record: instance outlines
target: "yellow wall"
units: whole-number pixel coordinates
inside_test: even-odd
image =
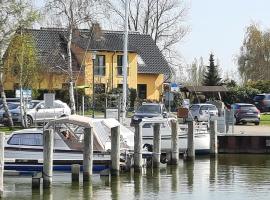
[[[57,73],[43,73],[39,75],[39,79],[37,83],[36,83],[31,87],[34,89],[43,89],[54,90],[58,90],[63,88],[63,84],[68,84],[68,76],[63,74]],[[7,90],[12,90],[16,89],[15,87],[16,83],[17,85],[19,84],[19,80],[17,80],[9,75],[8,74],[5,78],[4,85],[4,89]],[[77,85],[82,85],[84,82],[81,76],[78,77]]]
[[[137,89],[137,84],[147,84],[147,99],[154,100],[160,100],[160,95],[162,91],[163,78],[163,74],[137,74],[137,54],[135,53],[129,52],[128,57],[129,68],[128,73],[128,87],[131,88]],[[123,52],[112,52],[104,51],[102,52],[98,52],[97,55],[105,55],[106,68],[106,72],[105,76],[95,76],[95,80],[94,80],[96,84],[103,83],[109,90],[118,86],[118,84],[123,84],[123,76],[117,76],[117,55],[123,55]],[[81,72],[76,84],[79,85],[86,85],[90,87],[85,90],[86,94],[91,95],[92,93],[92,78],[93,64],[91,51],[86,53],[83,49],[72,45],[72,50],[78,61],[80,65],[82,64]],[[68,76],[58,73],[41,73],[39,80],[32,88],[39,89],[46,89],[53,90],[62,89],[64,83],[68,84]],[[13,78],[15,77],[6,76],[4,86],[6,90],[14,90],[14,84],[19,82]]]
[[[162,92],[162,87],[164,79],[164,78],[163,74],[138,74],[138,83],[136,84],[146,84],[147,86],[147,99],[151,100],[155,100],[159,101],[160,100],[160,96]]]
[[[105,76],[95,76],[94,80],[96,84],[100,83],[105,84],[108,89],[116,88],[118,84],[122,84],[123,82],[123,76],[118,76],[117,73],[117,55],[124,55],[120,52],[107,52],[103,51],[105,52],[98,52],[97,55],[105,55],[106,69],[106,71]],[[128,84],[129,88],[133,88],[136,89],[137,87],[137,57],[136,53],[129,53],[128,60],[129,65],[128,76]],[[92,87],[93,77],[92,79],[93,63],[91,59],[90,59],[92,56],[90,52],[86,54],[88,58],[85,63],[85,85],[89,85],[91,87],[90,88],[86,90],[87,95],[92,93]]]

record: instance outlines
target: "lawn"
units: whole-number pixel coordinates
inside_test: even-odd
[[[262,125],[266,125],[270,126],[270,114],[261,114],[261,120],[260,124]]]
[[[15,126],[13,130],[10,130],[9,127],[4,126],[0,126],[0,132],[6,132],[4,133],[9,134],[13,131],[19,130],[23,129],[23,128],[19,126]]]

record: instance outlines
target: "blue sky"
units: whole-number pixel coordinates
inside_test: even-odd
[[[186,64],[191,63],[196,56],[198,58],[202,56],[206,65],[208,62],[210,52],[214,52],[215,58],[219,59],[220,67],[224,73],[227,71],[237,70],[237,65],[234,60],[237,54],[239,54],[239,50],[244,38],[246,27],[253,22],[259,23],[263,29],[270,28],[270,0],[193,0],[186,1],[190,9],[186,20],[190,27],[191,31],[179,45],[180,51]]]

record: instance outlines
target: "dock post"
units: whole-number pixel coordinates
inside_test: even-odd
[[[111,165],[112,163],[111,171],[111,175],[119,176],[120,164],[120,126],[116,126],[116,127],[111,128]]]
[[[92,175],[93,165],[93,138],[92,129],[90,128],[85,128],[84,131],[84,144],[83,161],[83,181],[85,182],[89,182]]]
[[[154,124],[153,131],[154,138],[153,139],[153,168],[159,168],[160,164],[161,148],[161,141],[160,128],[160,124]]]
[[[193,121],[189,121],[188,124],[188,139],[187,143],[188,143],[187,155],[187,159],[189,160],[193,160],[195,158],[195,154],[194,139],[194,130],[195,122]]]
[[[0,133],[0,198],[4,197],[3,196],[4,191],[3,182],[4,166],[4,145],[5,137],[5,133],[1,132]]]
[[[218,154],[217,141],[217,120],[210,120],[210,155],[212,156],[216,156]]]
[[[142,168],[142,124],[140,123],[141,124],[136,124],[135,126],[134,143],[134,171],[139,172],[141,172]]]
[[[177,120],[171,120],[171,157],[170,164],[175,165],[177,165],[178,164],[179,156],[178,138],[178,124]]]
[[[71,168],[72,176],[72,182],[79,182],[80,169],[80,165],[78,164],[72,164]]]
[[[54,135],[53,130],[49,129],[51,130],[44,130],[43,135],[43,139],[44,143],[43,144],[43,175],[42,173],[43,179],[43,188],[50,188],[52,184],[53,168],[53,155],[54,139]]]

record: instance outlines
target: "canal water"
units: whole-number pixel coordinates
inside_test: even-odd
[[[142,175],[132,173],[125,173],[118,177],[101,177],[97,174],[93,175],[93,180],[91,184],[83,185],[81,176],[80,184],[71,184],[71,175],[67,173],[54,173],[53,186],[51,190],[41,191],[31,190],[31,178],[13,178],[9,177],[5,179],[5,199],[14,199],[18,200],[27,199],[52,199],[61,200],[84,199],[96,199],[100,200],[115,199],[121,199],[125,200],[134,199],[158,199],[165,200],[169,199],[210,200],[248,200],[261,199],[259,200],[269,199],[270,187],[270,155],[219,155],[217,159],[209,159],[208,157],[196,159],[194,163],[180,161],[180,164],[176,167],[163,167],[159,170],[153,170],[147,169],[143,171]]]

